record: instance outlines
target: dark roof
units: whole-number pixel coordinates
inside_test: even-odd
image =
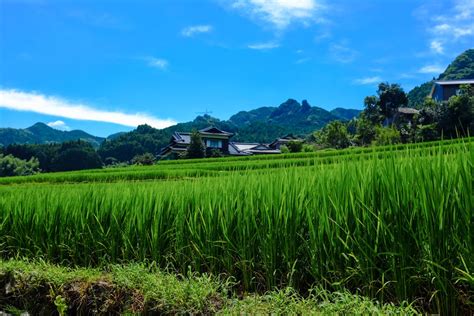
[[[233,134],[219,129],[215,127],[211,126],[208,127],[200,130],[199,131],[200,133],[207,134],[219,134],[228,136],[232,136]]]
[[[174,141],[177,143],[190,144],[190,133],[175,132],[172,136]]]

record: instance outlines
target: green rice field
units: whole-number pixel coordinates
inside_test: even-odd
[[[470,314],[474,309],[474,247],[473,138],[408,145],[362,148],[270,156],[171,161],[164,161],[150,167],[113,168],[0,179],[0,254],[3,259],[25,257],[68,266],[99,267],[112,263],[153,262],[159,267],[181,273],[206,273],[235,280],[237,290],[245,292],[261,292],[291,287],[304,296],[314,285],[329,291],[345,290],[387,303],[411,302],[420,311],[447,314]]]

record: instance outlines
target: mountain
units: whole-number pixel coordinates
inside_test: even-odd
[[[94,136],[80,130],[62,131],[54,129],[43,123],[37,123],[32,126],[25,129],[4,128],[0,128],[0,145],[7,146],[12,143],[25,144],[34,144],[57,143],[74,140],[83,140],[89,142],[96,148],[98,148],[104,139],[104,138]]]
[[[431,90],[434,80],[451,80],[470,79],[474,79],[474,49],[469,49],[464,52],[455,58],[455,59],[446,69],[443,73],[439,75],[437,79],[433,78],[433,80],[426,82],[421,85],[414,88],[408,93],[409,105],[411,107],[419,108],[423,103],[424,99],[428,96]]]
[[[331,109],[330,113],[335,116],[339,118],[341,120],[350,120],[356,117],[358,117],[361,111],[362,110],[350,109],[340,108],[336,108],[332,110]]]
[[[210,125],[233,133],[232,141],[249,142],[261,142],[268,143],[279,137],[289,134],[304,137],[316,130],[321,128],[331,121],[336,120],[349,120],[359,114],[360,110],[348,110],[339,108],[330,112],[318,107],[312,107],[305,99],[300,103],[293,99],[289,99],[276,107],[263,107],[248,111],[241,111],[226,120],[220,120],[207,115],[197,117],[192,122],[180,123],[160,130],[144,125],[139,126],[136,130],[122,134],[117,137],[107,139],[99,149],[99,153],[104,160],[111,156],[121,161],[130,161],[135,155],[147,152],[158,154],[161,148],[167,145],[173,132],[187,132],[202,129]]]

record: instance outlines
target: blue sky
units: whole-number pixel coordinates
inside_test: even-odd
[[[375,93],[377,82],[384,81],[400,83],[406,91],[438,75],[456,55],[474,46],[474,0],[430,1],[406,0],[332,0],[228,0],[192,1],[168,0],[148,1],[140,0],[94,1],[0,0],[0,127],[25,128],[40,120],[59,129],[81,129],[99,136],[133,129],[137,124],[147,123],[159,128],[178,122],[190,121],[200,112],[211,110],[213,116],[224,119],[241,110],[248,110],[263,106],[277,106],[288,98],[307,99],[309,103],[329,110],[336,107],[361,108],[364,96]]]

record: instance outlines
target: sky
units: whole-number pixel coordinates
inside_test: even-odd
[[[204,111],[223,120],[240,111],[266,106],[277,106],[289,98],[308,101],[311,105],[330,110],[337,107],[362,109],[364,96],[375,94],[378,82],[399,83],[407,92],[414,87],[439,75],[456,56],[474,46],[474,0],[423,1],[419,0],[176,0],[50,0],[0,0],[0,127],[26,128],[39,121],[61,130],[81,129],[98,136],[104,136],[121,131],[128,131],[143,123],[159,128],[191,120]]]

